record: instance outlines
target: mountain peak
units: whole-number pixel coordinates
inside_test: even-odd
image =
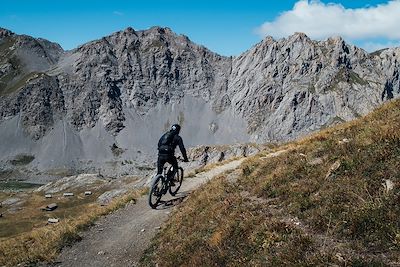
[[[339,44],[346,43],[346,41],[340,36],[334,36],[330,37],[326,40],[329,42],[336,43],[334,44]]]
[[[136,32],[132,27],[128,27],[124,30],[123,31],[124,33],[133,34]]]
[[[270,43],[275,42],[275,39],[271,36],[267,36],[263,39],[263,43]]]
[[[171,29],[167,27],[154,26],[152,27],[147,31],[154,32],[156,32],[162,34],[174,34],[174,33]]]
[[[4,38],[10,36],[15,34],[11,31],[7,29],[3,28],[0,27],[0,38]]]
[[[293,41],[311,41],[311,40],[305,33],[299,32],[295,32],[294,34],[288,37],[288,40]]]

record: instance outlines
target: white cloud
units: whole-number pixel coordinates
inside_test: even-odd
[[[123,12],[117,11],[113,11],[113,14],[118,16],[122,16],[125,14]]]
[[[400,0],[394,0],[380,5],[354,9],[347,9],[339,4],[326,4],[319,1],[315,1],[301,0],[296,3],[292,10],[286,11],[279,15],[274,21],[266,22],[255,31],[262,36],[270,35],[276,38],[286,37],[296,32],[303,32],[312,38],[317,39],[323,39],[331,36],[335,36],[339,35],[347,39],[354,40],[378,38],[382,38],[392,40],[400,40],[400,32],[399,28],[400,22]]]

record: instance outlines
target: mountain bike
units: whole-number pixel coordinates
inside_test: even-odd
[[[182,167],[178,167],[176,171],[171,164],[170,167],[164,167],[163,175],[158,175],[153,178],[150,189],[148,200],[150,207],[155,209],[161,200],[161,197],[169,191],[172,196],[176,195],[182,184],[183,178],[183,174],[184,172]]]

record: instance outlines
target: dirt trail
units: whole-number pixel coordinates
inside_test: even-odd
[[[139,259],[146,248],[150,245],[150,241],[163,224],[175,203],[180,201],[191,192],[210,179],[226,171],[237,168],[242,163],[244,159],[239,159],[217,167],[209,171],[197,174],[195,177],[184,180],[179,194],[172,198],[165,198],[167,202],[156,210],[150,208],[147,203],[147,196],[140,197],[136,204],[130,204],[125,207],[99,219],[94,226],[82,234],[82,240],[69,247],[64,248],[57,260],[52,266],[115,266],[137,266]]]

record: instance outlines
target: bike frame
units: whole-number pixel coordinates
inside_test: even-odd
[[[149,194],[149,203],[152,208],[155,208],[161,199],[162,196],[167,194],[168,190],[172,196],[175,196],[182,184],[183,176],[183,168],[179,167],[175,170],[171,164],[163,167],[163,173],[154,177],[151,186]],[[178,180],[175,181],[179,184],[174,183],[173,187],[171,187],[171,181],[178,173],[179,171],[179,175]]]

